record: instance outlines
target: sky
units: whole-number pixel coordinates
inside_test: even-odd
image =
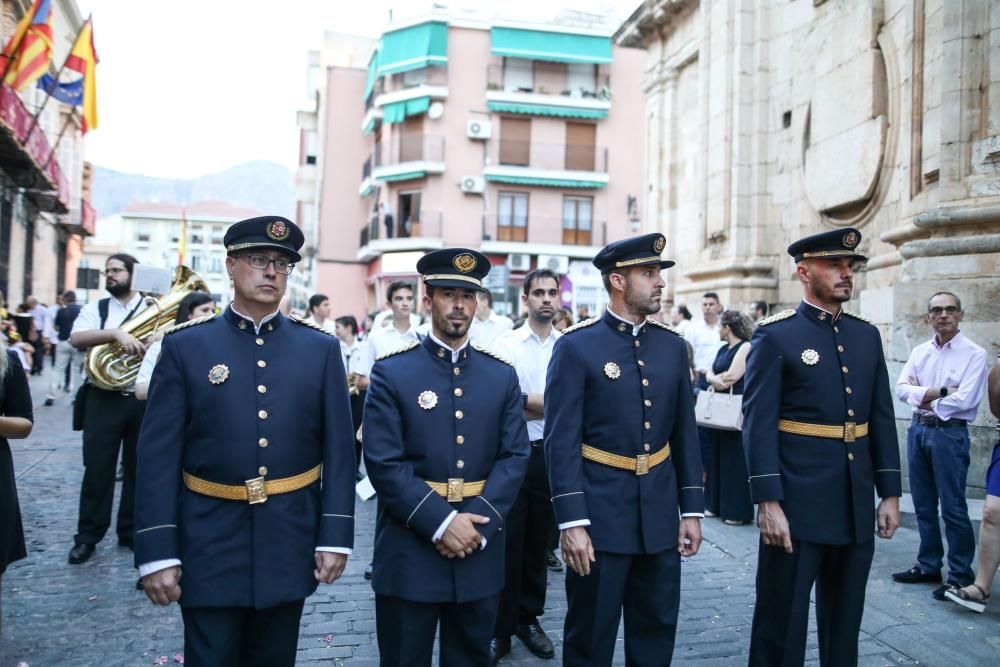
[[[97,67],[99,127],[86,135],[86,158],[97,165],[121,171],[170,178],[193,178],[251,160],[271,160],[295,169],[298,143],[295,111],[309,107],[306,91],[307,51],[320,47],[324,30],[377,37],[392,7],[399,13],[412,13],[431,3],[416,0],[246,0],[76,0],[84,16],[93,13],[95,45],[101,63]],[[616,23],[626,19],[639,0],[460,0],[450,5],[502,6],[505,14],[540,21],[557,13],[561,7],[615,14]]]

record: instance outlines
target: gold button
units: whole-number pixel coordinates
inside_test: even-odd
[[[855,460],[854,459],[854,457],[853,453],[848,453],[848,459],[851,461]]]
[[[647,399],[645,400],[644,401],[644,405],[647,407],[651,407],[652,403],[651,404],[651,400]]]
[[[651,429],[651,424],[649,421],[645,421],[647,422],[644,422],[644,428],[647,430]]]
[[[464,444],[465,440],[464,436],[459,434],[456,438],[456,443],[460,445]]]
[[[649,380],[645,378],[642,381],[642,385],[644,386],[648,386],[649,384]]]
[[[644,444],[644,451],[650,451],[651,448],[649,444],[647,443],[648,444]]]
[[[263,420],[268,418],[268,414],[266,410],[260,410],[258,413],[258,417]]]
[[[257,389],[258,393],[262,394],[266,393],[267,389],[265,385],[258,385]]]
[[[848,374],[848,369],[846,366],[842,366],[842,372],[846,374],[847,372]]]
[[[464,461],[462,460],[458,460],[456,464],[456,467],[459,469],[463,469],[464,467]]]
[[[455,412],[455,417],[460,420],[464,418],[464,412],[461,410],[459,410]]]
[[[460,368],[456,367],[453,370],[454,375],[458,376],[461,372]]]
[[[265,466],[261,466],[258,470],[259,475],[263,476],[267,474],[269,469]]]
[[[645,365],[644,361],[640,360],[639,359],[638,364],[640,367],[644,367]]]
[[[838,345],[837,348],[839,352],[844,352],[845,348],[841,345]]]
[[[833,328],[836,333],[839,333],[839,328],[836,326],[833,327]]]
[[[454,391],[454,395],[457,397],[461,397],[463,394],[463,390],[460,388],[455,388]]]
[[[634,342],[634,346],[637,348],[640,347],[640,342],[639,340],[635,340]]]
[[[856,414],[855,413],[853,409],[849,409],[848,411],[848,415],[852,417]]]
[[[258,360],[257,363],[258,367],[263,368],[265,368],[267,365],[266,361],[262,360]]]
[[[847,387],[846,389],[846,393],[848,394],[852,394],[852,390],[851,387]]]
[[[267,447],[269,443],[268,439],[263,437],[259,439],[258,443],[260,447]]]
[[[262,338],[258,337],[255,340],[255,341],[258,346],[262,346],[264,344],[264,340]]]

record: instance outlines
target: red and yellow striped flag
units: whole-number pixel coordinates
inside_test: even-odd
[[[4,48],[0,58],[4,71],[3,81],[19,92],[25,89],[48,71],[52,52],[53,34],[51,22],[51,0],[35,0],[31,9],[19,22],[14,33]]]

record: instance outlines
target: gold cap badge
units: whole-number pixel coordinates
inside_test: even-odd
[[[273,240],[278,241],[283,241],[287,239],[290,233],[290,230],[283,220],[275,220],[267,224],[266,231],[267,236]]]
[[[475,269],[477,265],[477,261],[475,257],[470,254],[463,253],[456,256],[453,260],[453,266],[459,271],[463,273],[467,273]]]
[[[818,364],[820,358],[818,352],[812,349],[805,349],[801,354],[801,359],[805,364],[810,366]]]
[[[604,372],[607,377],[612,380],[618,379],[621,375],[621,371],[619,367],[616,363],[612,362],[607,362],[604,366]]]
[[[852,231],[845,234],[842,240],[842,243],[845,248],[853,250],[857,245],[859,241],[858,236],[855,232]]]
[[[662,253],[665,247],[665,238],[662,236],[658,236],[655,240],[653,244],[653,250],[658,254]]]
[[[418,397],[418,405],[425,410],[429,410],[433,408],[437,405],[438,399],[436,393],[430,390],[425,390]]]
[[[211,368],[208,374],[209,381],[214,385],[219,385],[225,382],[229,376],[229,370],[227,366],[223,364],[217,364]]]

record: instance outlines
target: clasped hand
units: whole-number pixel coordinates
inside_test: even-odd
[[[481,546],[483,538],[475,526],[489,523],[490,519],[484,516],[470,513],[459,513],[452,519],[440,540],[435,545],[438,552],[448,558],[464,558],[472,553]]]

